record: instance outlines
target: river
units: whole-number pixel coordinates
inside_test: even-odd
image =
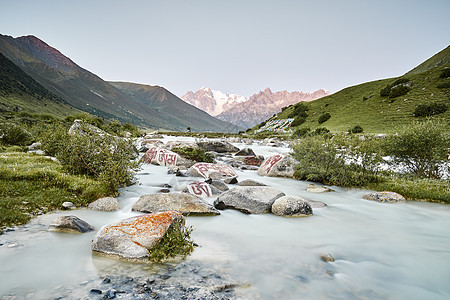
[[[186,259],[248,284],[235,290],[236,299],[450,299],[450,206],[431,203],[413,202],[386,204],[361,199],[367,190],[331,187],[335,192],[320,194],[306,192],[308,182],[282,178],[259,177],[255,171],[238,171],[239,180],[253,179],[279,189],[288,195],[297,195],[306,199],[325,202],[327,207],[314,209],[314,215],[306,218],[287,218],[270,215],[248,215],[232,210],[221,211],[221,216],[203,217],[187,217],[187,225],[193,225],[192,239],[200,246]],[[62,297],[75,299],[87,297],[90,287],[95,287],[105,275],[113,274],[141,275],[156,272],[159,266],[123,262],[91,255],[90,245],[96,231],[79,235],[47,232],[48,225],[56,218],[63,215],[75,215],[91,224],[97,229],[104,225],[138,214],[131,211],[132,205],[144,194],[156,193],[165,184],[176,185],[178,178],[167,173],[167,168],[145,164],[137,176],[140,183],[121,189],[119,198],[121,209],[116,212],[101,212],[84,209],[55,212],[40,216],[25,226],[0,236],[0,299],[44,299]],[[266,156],[277,153],[287,153],[289,149],[262,146],[255,144],[250,147],[258,154]],[[335,258],[335,262],[323,262],[319,255],[330,253]],[[216,197],[205,199],[212,204]],[[249,146],[242,144],[233,144],[241,148]],[[176,139],[167,136],[164,141]],[[189,138],[176,138],[186,140],[193,140]]]

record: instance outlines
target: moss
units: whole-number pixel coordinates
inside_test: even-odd
[[[202,149],[195,148],[191,147],[176,147],[171,150],[176,153],[177,153],[183,157],[197,162],[205,162],[212,163],[215,161],[214,160],[213,156],[207,153]]]

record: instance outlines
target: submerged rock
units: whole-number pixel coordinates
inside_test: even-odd
[[[313,215],[313,211],[310,204],[302,198],[297,196],[284,196],[275,200],[270,211],[274,214],[280,216],[297,217],[301,217]]]
[[[88,207],[89,209],[101,211],[116,211],[120,209],[120,207],[119,202],[117,198],[109,197],[105,197],[97,200],[89,204]]]
[[[63,202],[62,205],[63,209],[76,209],[76,205],[75,207],[74,203],[67,201],[65,202]]]
[[[219,153],[230,152],[236,152],[240,149],[236,147],[229,143],[225,141],[205,141],[203,142],[198,142],[197,145],[205,151],[211,151]]]
[[[285,194],[277,189],[271,187],[249,186],[243,187],[236,187],[228,191],[223,193],[215,200],[214,205],[217,209],[229,209],[227,208],[235,209],[248,214],[262,214],[270,212],[271,206],[275,200],[285,195]]]
[[[407,200],[401,195],[397,193],[388,191],[384,191],[382,192],[375,192],[364,195],[362,198],[368,200],[376,201],[384,203],[388,203],[403,202]]]
[[[133,205],[132,210],[147,213],[169,211],[177,211],[184,215],[220,215],[220,212],[216,210],[213,206],[206,202],[201,197],[186,193],[160,193],[156,194],[142,195],[137,202]]]
[[[322,254],[320,255],[320,259],[325,262],[334,262],[335,260],[335,259],[331,254],[327,253],[326,254]]]
[[[329,188],[324,186],[320,186],[312,184],[309,184],[306,190],[309,192],[314,193],[319,193],[332,192],[335,191]]]
[[[258,175],[262,176],[277,177],[287,177],[292,178],[295,172],[294,167],[298,162],[289,156],[284,156],[280,154],[277,154],[266,159],[261,165],[258,170]]]
[[[327,206],[327,204],[323,202],[320,201],[308,200],[307,201],[313,209],[314,208],[323,208]]]
[[[96,254],[129,260],[144,260],[149,257],[151,249],[162,239],[166,232],[175,220],[181,220],[183,225],[185,220],[180,213],[173,211],[162,212],[133,217],[108,225],[103,226],[97,233],[94,238],[91,245],[92,252]]]
[[[51,231],[57,232],[78,233],[83,233],[95,230],[92,226],[83,220],[75,216],[63,216],[54,220],[52,224],[50,224],[48,230]]]
[[[238,186],[266,186],[266,184],[250,179],[245,179],[247,180],[244,180],[238,183]]]

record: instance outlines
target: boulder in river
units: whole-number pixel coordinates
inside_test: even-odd
[[[224,164],[202,163],[196,163],[191,167],[187,170],[186,175],[193,177],[202,177],[208,179],[208,178],[215,179],[219,179],[233,177],[237,177],[237,175],[233,169],[233,168],[229,166]]]
[[[252,149],[250,148],[244,148],[240,150],[234,155],[237,156],[256,156],[256,155]]]
[[[219,180],[211,180],[210,185],[213,186],[223,192],[229,190],[229,188],[223,181]]]
[[[185,215],[220,215],[220,212],[218,211],[211,205],[199,197],[188,193],[160,193],[156,194],[150,194],[141,196],[137,202],[133,205],[132,210],[146,213],[168,211],[177,211]]]
[[[315,193],[319,193],[332,192],[335,191],[329,188],[324,186],[320,186],[313,184],[309,184],[306,189],[308,192]]]
[[[247,180],[244,180],[238,183],[238,186],[266,186],[266,184],[250,179],[245,179]]]
[[[397,193],[388,191],[384,191],[382,192],[375,192],[367,194],[363,196],[363,199],[381,202],[384,203],[388,203],[403,202],[407,200],[401,195]]]
[[[83,220],[78,218],[78,217],[71,215],[69,216],[63,216],[56,219],[49,226],[48,230],[51,231],[59,232],[76,233],[83,233],[95,230],[92,226]]]
[[[285,195],[285,194],[277,189],[271,187],[251,186],[246,186],[242,187],[236,187],[228,191],[223,193],[215,200],[214,205],[217,209],[235,209],[248,214],[262,214],[270,212],[273,202],[277,199]]]
[[[275,200],[275,201],[272,205],[271,212],[276,215],[280,216],[295,217],[301,217],[313,215],[313,211],[310,204],[302,198],[297,196],[284,196]]]
[[[240,149],[225,141],[204,141],[202,142],[198,142],[197,145],[205,151],[213,151],[218,153],[231,152],[236,152]]]
[[[108,225],[103,226],[97,233],[92,241],[91,248],[93,253],[118,258],[129,260],[144,260],[148,258],[153,247],[158,244],[174,221],[180,220],[184,226],[185,219],[180,213],[173,211],[167,211],[128,218],[124,220]]]
[[[117,198],[109,197],[103,197],[89,204],[88,207],[89,209],[101,211],[116,211],[120,209],[120,207],[119,202]]]
[[[172,167],[177,165],[177,161],[179,157],[180,156],[176,153],[169,150],[165,149],[155,146],[150,146],[149,149],[144,155],[141,160],[145,163],[150,163],[158,165]]]
[[[285,156],[280,154],[275,155],[270,157],[264,160],[264,161],[261,165],[258,170],[258,175],[262,176],[277,177],[288,177],[292,178],[295,172],[294,167],[298,162],[289,156]]]

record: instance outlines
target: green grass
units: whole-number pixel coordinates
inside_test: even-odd
[[[313,130],[319,127],[326,127],[333,132],[345,131],[356,125],[361,125],[365,133],[392,133],[402,126],[408,124],[414,120],[424,119],[413,115],[415,109],[419,104],[441,103],[450,108],[450,89],[436,87],[440,84],[450,81],[449,77],[445,79],[439,77],[445,67],[450,67],[450,63],[419,74],[411,74],[406,77],[413,82],[411,90],[407,94],[394,98],[380,96],[380,90],[387,85],[395,82],[398,78],[385,79],[361,84],[344,89],[334,94],[305,104],[309,108],[308,115],[305,122],[294,129],[309,127]],[[295,109],[295,105],[279,113],[275,118],[284,119]],[[330,113],[330,119],[319,125],[318,118],[325,113]],[[450,120],[450,109],[445,112],[434,117]],[[446,131],[450,133],[450,125],[448,121]]]
[[[4,152],[0,154],[0,227],[27,223],[31,218],[41,212],[46,212],[51,210],[60,209],[63,202],[68,201],[72,202],[77,206],[84,206],[100,197],[108,195],[106,194],[107,187],[103,183],[81,176],[76,176],[66,173],[62,166],[48,158],[41,156],[26,153],[16,152]]]

